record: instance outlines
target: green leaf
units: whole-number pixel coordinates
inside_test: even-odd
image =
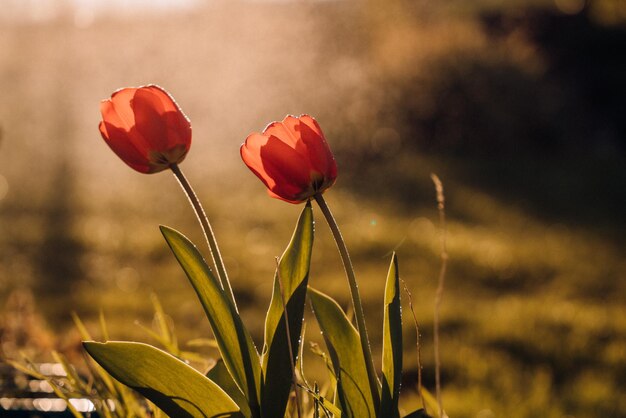
[[[130,342],[109,342],[105,343],[83,342],[84,347],[93,358],[116,379],[135,390],[150,400],[171,417],[190,418],[223,417],[242,417],[239,407],[219,386],[191,367],[167,353],[147,344]]]
[[[309,288],[309,296],[313,306],[314,312],[321,329],[328,348],[338,382],[337,387],[337,393],[343,416],[350,418],[375,418],[377,415],[372,398],[364,355],[361,349],[359,334],[336,301],[315,289]]]
[[[331,418],[341,418],[342,414],[341,410],[334,405],[332,401],[318,394],[310,393],[310,395],[314,401],[314,418],[316,413],[318,418],[333,416]]]
[[[421,395],[423,398],[425,403],[425,407],[432,411],[436,411],[433,414],[438,417],[439,417],[439,405],[437,400],[434,394],[433,394],[423,386],[421,388]],[[445,417],[445,412],[444,415]]]
[[[396,254],[394,252],[389,270],[385,287],[383,333],[382,356],[382,372],[383,376],[380,417],[385,417],[394,418],[399,417],[398,406],[399,394],[401,381],[402,361],[402,325],[399,281],[398,262]]]
[[[321,350],[318,344],[313,342],[309,342],[311,351],[314,354],[320,357],[320,359],[324,362],[326,369],[328,373],[328,380],[327,387],[325,395],[326,398],[335,400],[335,404],[338,404],[338,397],[334,395],[337,393],[337,380],[333,366],[332,362],[326,354],[326,353]]]
[[[98,364],[93,362],[86,362],[87,366],[94,377],[94,385],[102,387],[101,391],[110,393],[113,400],[118,399],[122,402],[116,402],[121,414],[125,412],[126,404],[130,405],[134,403],[133,394],[127,387],[112,379],[110,375]],[[83,340],[91,340],[93,339],[79,316],[74,312],[72,312],[72,318]],[[103,332],[103,336],[106,336],[107,332]],[[101,326],[102,326],[104,320],[102,317]]]
[[[197,249],[188,239],[179,232],[165,226],[161,226],[161,231],[174,254],[185,272],[196,292],[210,322],[221,355],[228,370],[239,387],[245,395],[254,417],[258,415],[261,386],[261,367],[258,353],[250,336],[235,308],[226,296],[219,282],[213,274]]]
[[[252,414],[246,400],[245,396],[239,388],[228,371],[222,359],[219,359],[213,367],[207,372],[206,376],[226,392],[238,405],[244,417],[248,418],[252,417]]]
[[[282,417],[285,412],[293,379],[292,368],[296,366],[290,364],[289,346],[286,329],[285,313],[279,280],[282,284],[287,310],[287,314],[292,351],[291,355],[295,362],[298,357],[310,263],[313,240],[313,217],[310,203],[307,203],[300,216],[290,243],[280,259],[275,277],[272,297],[265,324],[265,352],[262,362],[265,379],[261,404],[263,417]]]

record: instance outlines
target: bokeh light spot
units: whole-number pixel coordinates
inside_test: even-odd
[[[138,289],[140,281],[140,276],[137,270],[131,267],[124,267],[118,271],[115,278],[115,282],[117,287],[124,292],[129,293],[133,293]]]

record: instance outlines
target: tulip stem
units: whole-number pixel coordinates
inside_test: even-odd
[[[365,359],[370,386],[376,410],[378,409],[380,401],[379,394],[379,389],[380,385],[374,368],[361,300],[353,266],[344,240],[337,224],[321,193],[317,193],[314,197],[320,208],[330,228],[339,251],[347,277],[350,289],[353,306],[355,313],[357,328],[360,338],[361,346]]]
[[[210,224],[205,212],[196,194],[177,164],[170,164],[170,168],[187,196],[196,214],[198,220],[202,228],[209,247],[209,250],[214,263],[219,280],[222,288],[237,312],[237,307],[234,296],[226,271],[224,264],[217,242]]]

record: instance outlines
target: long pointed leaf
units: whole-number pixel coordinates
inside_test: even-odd
[[[261,367],[258,353],[250,336],[235,308],[226,296],[220,284],[209,268],[194,244],[178,231],[161,225],[161,231],[174,254],[188,277],[198,296],[210,322],[221,355],[227,368],[235,381],[245,395],[254,416],[258,416],[261,385]]]
[[[382,372],[383,378],[381,402],[381,412],[379,416],[393,418],[399,417],[398,404],[401,380],[402,362],[402,330],[401,307],[399,281],[398,262],[396,254],[394,252],[389,270],[385,287],[383,333],[382,356]]]
[[[332,298],[314,289],[309,288],[309,296],[312,302],[314,312],[326,342],[338,382],[337,391],[343,415],[348,418],[375,418],[377,414],[369,385],[367,370],[358,332],[350,322],[341,308]]]
[[[104,343],[84,342],[84,347],[95,360],[116,379],[137,391],[150,400],[171,417],[183,418],[234,417],[242,418],[242,414],[234,401],[216,384],[191,367],[167,353],[147,344],[130,342],[110,342]]]
[[[282,282],[289,326],[289,333],[292,351],[291,356],[294,360],[298,357],[310,263],[313,240],[313,219],[311,205],[307,203],[300,216],[290,243],[280,259],[274,282],[273,294],[266,318],[265,331],[265,345],[267,349],[262,362],[265,380],[261,405],[263,417],[278,417],[284,415],[288,400],[292,381],[292,366],[290,362],[289,344],[286,330],[285,311],[281,294],[281,289],[278,279]]]
[[[207,377],[218,385],[236,402],[245,418],[250,418],[252,415],[246,398],[237,385],[228,371],[223,361],[220,358],[216,363],[206,374]]]

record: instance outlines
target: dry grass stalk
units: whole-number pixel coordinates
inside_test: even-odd
[[[436,395],[439,411],[439,417],[443,418],[446,417],[443,407],[441,392],[440,361],[440,345],[439,336],[440,314],[440,308],[443,296],[448,257],[447,248],[447,231],[445,213],[445,199],[443,185],[437,174],[431,173],[431,178],[435,186],[437,203],[441,233],[441,266],[438,279],[438,284],[435,297],[434,318],[434,340]]]

